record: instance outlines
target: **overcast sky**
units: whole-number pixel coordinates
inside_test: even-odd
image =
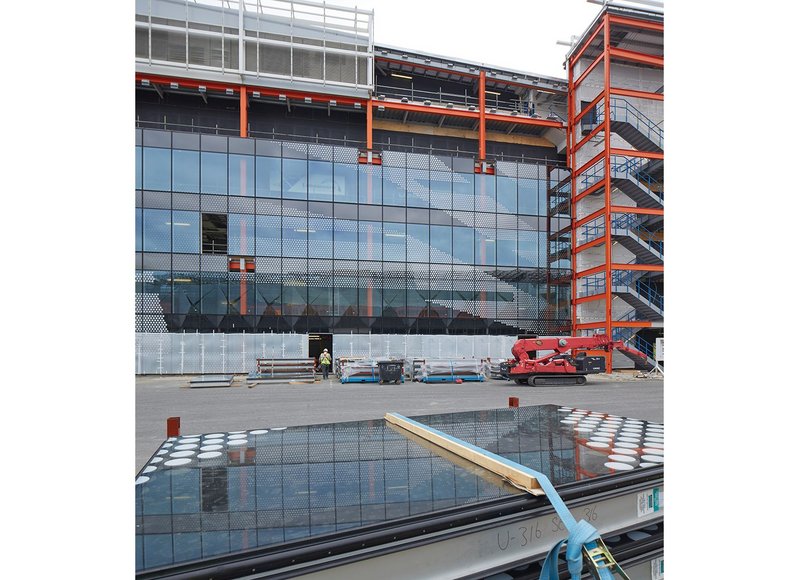
[[[374,10],[375,42],[399,47],[565,79],[567,75],[562,65],[569,47],[555,44],[559,40],[568,41],[572,35],[581,35],[601,9],[599,5],[589,3],[585,0],[501,0],[494,2],[477,3],[449,0],[339,0],[339,4],[351,5]]]

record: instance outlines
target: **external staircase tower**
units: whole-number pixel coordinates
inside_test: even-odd
[[[648,361],[630,359],[623,353],[597,353],[608,357],[606,368],[651,368],[654,364],[654,338],[663,332],[664,243],[663,12],[606,5],[568,55],[569,101],[567,149],[571,173],[572,321],[574,335],[605,333],[647,354]]]

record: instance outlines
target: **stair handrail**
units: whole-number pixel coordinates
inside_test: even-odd
[[[616,287],[623,287],[629,290],[633,290],[655,307],[662,311],[664,304],[664,299],[663,295],[659,293],[657,289],[640,278],[633,278],[634,271],[613,270],[612,275],[612,285]]]
[[[611,223],[611,229],[626,229],[631,231],[636,234],[639,238],[661,254],[664,252],[664,242],[654,238],[659,232],[653,231],[646,227],[635,214],[616,214],[616,217],[612,218]]]
[[[663,145],[664,130],[627,100],[619,97],[611,97],[610,102],[610,110],[611,119],[626,122],[634,124],[639,131],[643,133],[639,124],[643,125],[646,131],[646,136],[662,149]],[[637,123],[631,123],[628,117],[632,117]],[[624,118],[621,118],[620,111],[624,111]],[[654,136],[657,139],[651,139],[650,136]]]
[[[611,157],[610,167],[611,171],[615,178],[619,174],[626,176],[635,180],[645,185],[645,189],[660,199],[663,200],[663,183],[653,178],[643,171],[644,160],[633,157],[627,157],[615,155]],[[625,161],[616,161],[620,157]]]

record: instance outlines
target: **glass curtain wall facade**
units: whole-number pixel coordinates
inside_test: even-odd
[[[548,191],[568,175],[565,169],[546,164],[497,162],[496,175],[475,174],[473,158],[385,151],[380,165],[358,164],[358,149],[330,145],[136,129],[136,331],[167,331],[469,334],[562,333],[570,327],[570,252],[554,254],[547,236]],[[568,216],[549,221],[555,232],[568,224]]]

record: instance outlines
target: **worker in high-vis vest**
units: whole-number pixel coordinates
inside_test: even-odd
[[[331,357],[327,349],[324,349],[319,358],[319,362],[322,369],[323,376],[324,380],[328,378],[328,374],[332,363]]]

